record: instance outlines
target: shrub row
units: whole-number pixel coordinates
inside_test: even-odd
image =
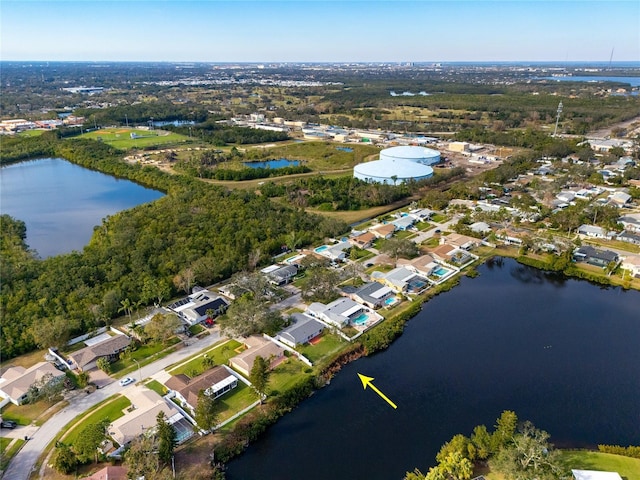
[[[600,452],[607,453],[615,454],[628,457],[640,459],[640,446],[632,446],[624,447],[617,445],[598,445],[598,449]]]

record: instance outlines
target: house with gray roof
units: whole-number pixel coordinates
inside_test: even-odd
[[[213,396],[213,398],[218,398],[236,387],[238,383],[238,378],[230,373],[224,366],[216,366],[195,377],[191,378],[184,374],[172,375],[165,383],[166,387],[174,392],[177,399],[181,402],[184,407],[188,408],[194,413],[197,406],[199,393],[202,391],[208,396]]]
[[[283,266],[279,266],[277,268],[266,273],[267,277],[271,283],[279,286],[291,282],[298,272],[298,265],[294,264]]]
[[[636,214],[627,214],[623,216],[619,217],[618,222],[622,225],[625,230],[630,231],[640,232],[640,213]]]
[[[578,262],[584,262],[596,266],[604,268],[605,267],[612,262],[617,262],[619,258],[617,253],[607,250],[597,249],[588,245],[585,245],[574,251],[573,256],[574,260]]]
[[[607,238],[607,231],[600,227],[595,225],[591,225],[583,224],[578,229],[578,234],[594,238]]]
[[[367,306],[370,308],[375,309],[384,306],[386,300],[395,294],[393,290],[389,287],[377,282],[371,282],[363,285],[348,294],[349,298]]]
[[[613,194],[609,197],[609,203],[620,208],[627,204],[631,202],[632,198],[628,193],[622,191],[618,191]]]
[[[298,345],[302,345],[307,343],[314,338],[321,334],[325,327],[324,324],[307,315],[300,313],[296,313],[291,316],[294,323],[277,334],[276,339],[289,346],[294,348]]]
[[[348,298],[342,297],[326,305],[318,302],[313,303],[307,307],[307,313],[312,316],[340,328],[347,326],[351,320],[355,319],[364,312],[365,308],[364,306]]]
[[[405,215],[391,222],[396,228],[396,230],[403,231],[408,229],[413,226],[414,222],[415,224],[415,219],[409,215]]]
[[[87,371],[96,368],[98,358],[105,358],[110,361],[114,361],[118,359],[120,353],[124,351],[131,343],[131,338],[123,334],[117,334],[99,343],[88,346],[69,355],[76,368],[82,371]]]
[[[636,233],[637,232],[631,232],[626,230],[618,234],[617,238],[618,240],[630,243],[637,245],[640,245],[640,232]]]

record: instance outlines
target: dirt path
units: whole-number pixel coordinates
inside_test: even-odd
[[[611,133],[614,129],[619,128],[627,129],[630,126],[635,123],[636,130],[640,128],[640,116],[635,117],[635,118],[622,122],[587,133],[589,137],[599,138],[603,138],[611,136]]]

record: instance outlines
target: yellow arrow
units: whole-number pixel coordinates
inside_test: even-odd
[[[375,386],[374,386],[372,382],[375,379],[358,373],[359,378],[362,382],[364,388],[366,391],[367,385],[379,395],[395,409],[397,409],[397,405],[394,403]]]

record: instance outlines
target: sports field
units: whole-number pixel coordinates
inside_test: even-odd
[[[134,148],[139,148],[169,144],[182,143],[190,141],[189,137],[171,132],[160,130],[146,130],[122,127],[120,128],[108,128],[90,132],[83,135],[79,138],[88,138],[102,141],[120,150],[128,150]]]

